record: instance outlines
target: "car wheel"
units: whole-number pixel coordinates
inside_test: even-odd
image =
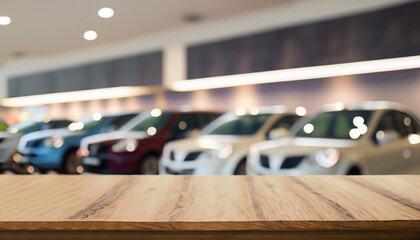
[[[359,167],[353,166],[347,173],[347,175],[361,175],[361,171]]]
[[[49,171],[49,170],[37,168],[35,168],[35,173],[43,174],[47,174]]]
[[[80,174],[82,171],[82,163],[81,158],[78,157],[76,151],[71,151],[67,153],[64,160],[64,172],[68,174]]]
[[[158,156],[154,155],[147,155],[142,161],[140,167],[140,173],[142,174],[151,175],[158,174],[159,170],[159,160]]]
[[[234,175],[246,175],[246,161],[244,160],[242,160],[238,165],[235,170]]]
[[[20,167],[16,166],[10,166],[8,170],[12,171],[14,174],[24,174],[25,172],[25,170]]]
[[[28,165],[26,164],[21,166],[16,163],[13,162],[9,167],[9,170],[13,172],[15,174],[28,174],[27,169]]]

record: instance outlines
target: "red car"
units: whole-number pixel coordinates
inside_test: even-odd
[[[204,112],[192,111],[188,112],[162,111],[159,109],[154,109],[150,111],[141,113],[123,126],[116,132],[94,135],[82,139],[80,148],[77,153],[82,159],[82,164],[86,172],[119,174],[128,173],[157,174],[159,162],[163,147],[168,141],[179,139],[193,134],[198,131],[211,121],[221,114],[214,112]]]

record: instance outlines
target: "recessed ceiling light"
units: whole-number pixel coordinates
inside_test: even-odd
[[[97,38],[97,34],[96,32],[92,30],[89,30],[83,33],[85,34],[83,35],[86,40],[95,40]]]
[[[100,16],[102,18],[111,18],[114,14],[114,10],[112,8],[106,7],[104,8],[102,8],[98,10],[98,16]]]
[[[11,18],[6,16],[0,16],[0,25],[7,25],[11,23]]]

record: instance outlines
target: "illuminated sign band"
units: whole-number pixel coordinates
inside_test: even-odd
[[[103,99],[108,99],[128,97],[138,96],[151,94],[155,94],[162,91],[162,87],[158,86],[140,86],[136,87],[132,86],[127,86],[123,87],[116,87],[86,90],[66,92],[54,93],[19,97],[7,98],[0,100],[0,105],[7,107],[18,107],[40,105],[58,103],[72,102],[77,101],[85,101]]]
[[[165,88],[174,91],[190,91],[231,87],[269,83],[285,82],[314,79],[336,77],[341,76],[394,71],[420,68],[420,56],[413,56],[409,57],[405,57],[366,61],[327,65],[278,70],[252,73],[241,74],[186,80],[179,80],[165,83]],[[165,89],[160,86],[127,86],[125,87],[117,87],[67,92],[8,98],[0,100],[0,105],[7,107],[19,107],[68,102],[118,98],[137,96],[157,93],[161,92]]]
[[[420,56],[412,56],[410,57],[405,57],[386,59],[366,61],[347,63],[327,65],[306,67],[280,70],[241,74],[186,80],[173,81],[168,83],[167,87],[172,90],[177,91],[189,91],[220,88],[269,83],[293,81],[315,79],[351,75],[403,70],[409,69],[420,68]]]

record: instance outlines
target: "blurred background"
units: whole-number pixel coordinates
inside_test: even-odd
[[[416,115],[420,115],[420,27],[420,2],[411,0],[181,0],[36,0],[0,0],[0,117],[8,126],[30,119],[65,119],[77,121],[95,113],[109,114],[136,113],[152,109],[209,111],[221,113],[237,109],[257,106],[284,105],[294,108],[304,106],[309,114],[318,113],[326,103],[341,102],[348,105],[369,101],[385,100],[402,103]]]
[[[213,0],[128,0],[118,1],[102,0],[76,1],[52,0],[27,1],[23,0],[0,0],[0,16],[11,18],[9,25],[0,25],[0,117],[10,125],[37,115],[46,115],[53,118],[59,117],[76,120],[95,112],[139,111],[156,107],[169,109],[187,106],[196,109],[230,110],[239,107],[280,104],[295,106],[304,105],[310,113],[318,111],[325,103],[340,101],[347,103],[356,103],[367,100],[391,100],[407,104],[419,115],[420,70],[410,70],[351,75],[286,82],[282,79],[264,84],[257,80],[254,85],[236,81],[233,88],[217,84],[213,85],[211,77],[313,66],[420,55],[419,2],[402,0],[342,0],[338,1],[322,0]],[[174,89],[174,82],[208,78],[206,82],[189,89],[188,82]],[[105,7],[112,8],[114,15],[109,18],[98,17],[98,10]],[[95,91],[83,94],[80,90],[122,87],[129,88],[117,88],[110,94]],[[96,39],[86,40],[83,35],[90,30],[96,32]],[[224,84],[230,86],[227,79]]]

